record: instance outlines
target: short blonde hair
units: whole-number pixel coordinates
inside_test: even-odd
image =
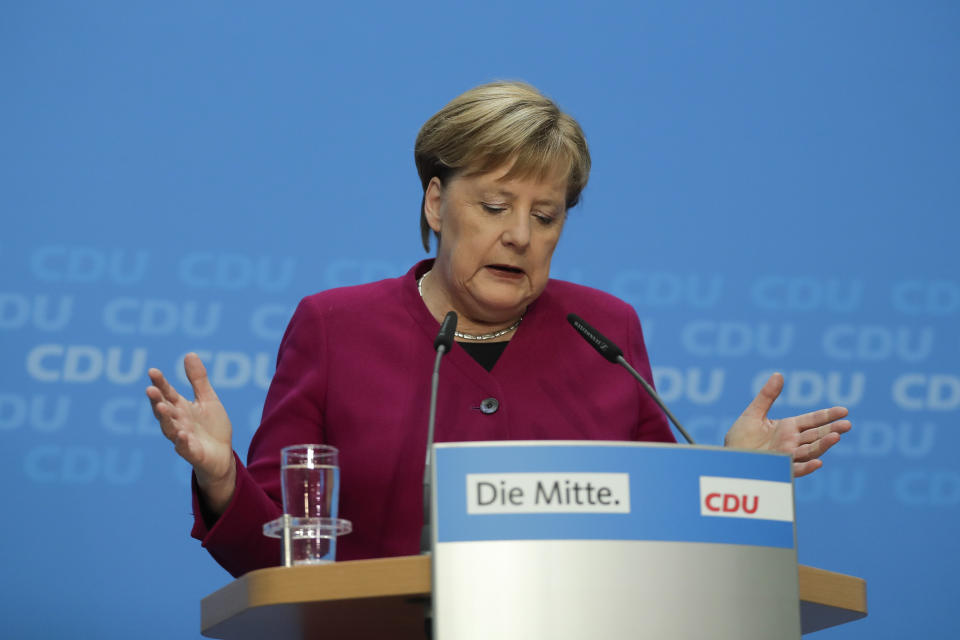
[[[572,117],[562,112],[553,101],[528,84],[520,82],[494,82],[475,87],[454,99],[425,123],[418,134],[415,145],[415,159],[424,194],[432,178],[437,177],[442,181],[461,172],[484,173],[513,162],[507,179],[532,177],[543,179],[557,170],[567,175],[566,206],[568,210],[576,205],[588,180],[591,163],[588,147],[580,126]],[[420,222],[423,247],[429,252],[430,230],[422,204]]]

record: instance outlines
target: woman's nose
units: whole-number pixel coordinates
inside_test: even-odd
[[[530,228],[530,215],[524,212],[516,211],[509,218],[507,226],[502,235],[502,239],[504,243],[522,249],[529,245],[531,229]]]

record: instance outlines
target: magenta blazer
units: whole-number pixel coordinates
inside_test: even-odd
[[[353,532],[338,540],[337,560],[418,554],[422,512],[422,480],[428,424],[429,386],[435,353],[432,346],[439,326],[418,295],[416,281],[433,263],[428,260],[415,265],[405,276],[364,285],[326,291],[301,300],[279,347],[276,372],[267,395],[261,424],[251,443],[246,467],[237,460],[237,486],[232,502],[213,526],[207,529],[194,493],[194,535],[233,576],[280,563],[279,542],[262,536],[262,525],[281,514],[280,449],[290,444],[327,443],[340,448],[340,516],[353,521]],[[662,412],[626,372],[600,357],[566,321],[567,313],[577,313],[624,349],[625,356],[648,381],[652,378],[639,320],[632,306],[599,290],[551,279],[541,296],[529,307],[523,321],[490,373],[456,344],[441,365],[435,441],[560,440],[675,441]]]

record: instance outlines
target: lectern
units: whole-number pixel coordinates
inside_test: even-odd
[[[431,598],[437,639],[514,638],[789,638],[866,616],[865,583],[859,579],[796,565],[791,464],[786,456],[714,448],[631,443],[511,442],[438,444],[434,452],[433,555],[256,570],[203,599],[202,633],[215,638],[425,638],[424,615]]]

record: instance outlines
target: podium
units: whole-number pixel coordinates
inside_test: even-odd
[[[265,637],[425,638],[424,614],[432,600],[434,631],[441,638],[604,638],[622,640],[651,637],[789,638],[866,616],[865,583],[859,579],[796,565],[792,467],[788,456],[711,447],[690,447],[647,443],[542,442],[448,443],[434,447],[432,555],[335,563],[331,565],[266,569],[252,572],[203,600],[202,631],[206,636],[230,639]]]
[[[431,561],[429,556],[406,556],[393,558],[350,561],[319,566],[275,567],[250,572],[204,598],[201,604],[201,629],[204,636],[229,640],[259,640],[266,637],[281,640],[336,638],[340,640],[425,640],[424,608],[431,591]],[[799,587],[801,626],[803,634],[861,619],[867,615],[866,582],[860,578],[801,565],[799,569]]]

